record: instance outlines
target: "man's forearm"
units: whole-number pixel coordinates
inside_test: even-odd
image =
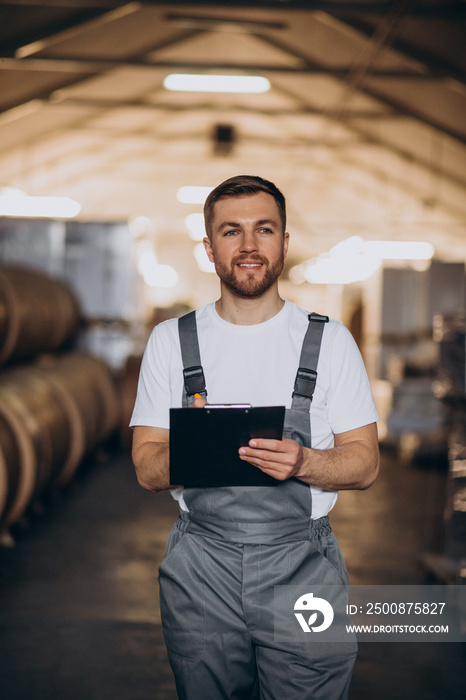
[[[169,465],[169,429],[157,427],[140,425],[134,427],[132,457],[139,484],[144,488],[150,491],[159,491],[177,487],[170,484]],[[199,398],[194,401],[192,407],[199,408],[206,404],[205,399]]]
[[[344,489],[364,489],[369,487],[377,476],[379,465],[379,455],[376,424],[375,423],[350,431],[335,435],[335,447],[323,450],[315,449],[301,446],[294,440],[287,438],[279,440],[253,438],[248,445],[239,449],[239,456],[257,467],[277,480],[285,480],[292,477],[297,478],[308,484],[330,491],[336,491]]]
[[[150,491],[159,491],[171,488],[169,477],[169,442],[145,442],[137,446],[133,451],[133,459],[139,484],[144,488]]]
[[[378,452],[363,442],[353,442],[325,450],[303,448],[303,457],[301,465],[295,475],[300,480],[326,490],[332,491],[356,489],[366,489],[371,485],[377,476],[379,463]]]

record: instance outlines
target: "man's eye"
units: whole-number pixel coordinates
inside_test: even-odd
[[[260,232],[263,233],[272,233],[272,230],[266,227],[264,227],[260,229]]]
[[[225,236],[232,236],[236,234],[236,230],[229,230],[224,233]]]

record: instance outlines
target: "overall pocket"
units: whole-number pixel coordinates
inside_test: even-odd
[[[203,550],[198,545],[197,539],[188,533],[179,531],[172,532],[167,544],[167,554],[159,567],[160,605],[163,630],[168,653],[190,660],[196,659],[204,651],[205,633],[205,594],[202,567]]]

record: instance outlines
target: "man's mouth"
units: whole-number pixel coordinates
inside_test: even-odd
[[[253,269],[258,268],[262,266],[262,263],[258,262],[252,263],[241,262],[243,263],[238,263],[238,266],[242,268],[251,269]]]

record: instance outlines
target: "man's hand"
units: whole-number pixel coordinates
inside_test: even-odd
[[[274,478],[281,481],[294,477],[306,483],[331,491],[337,491],[343,489],[366,489],[372,484],[377,475],[379,467],[379,455],[376,423],[373,423],[359,428],[335,435],[333,448],[323,450],[300,446],[295,440],[286,438],[281,440],[261,439],[251,439],[248,446],[239,448],[239,457],[249,462]]]
[[[193,403],[191,404],[190,408],[203,408],[207,403],[208,402],[199,395],[200,394],[195,394],[195,399]]]
[[[286,438],[281,440],[271,439],[261,439],[257,438],[250,441],[248,446],[239,448],[239,457],[258,467],[263,471],[278,480],[284,480],[297,475],[303,460],[303,448],[294,440]]]

